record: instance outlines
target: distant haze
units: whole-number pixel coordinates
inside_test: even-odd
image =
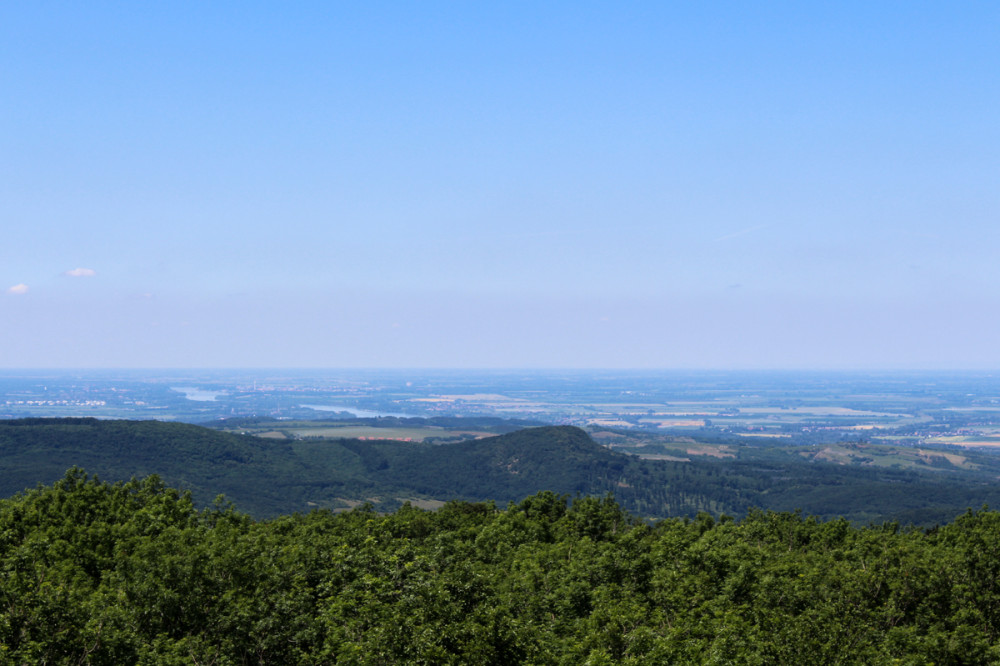
[[[1000,6],[995,4],[873,3],[501,3],[103,4],[9,3],[0,10],[0,79],[5,95],[0,149],[0,367],[877,368],[881,369],[1000,368],[1000,122],[1000,39]]]

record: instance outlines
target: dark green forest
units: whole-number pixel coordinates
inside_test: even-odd
[[[406,505],[387,515],[367,506],[340,514],[322,510],[257,521],[223,503],[199,510],[190,495],[168,487],[156,477],[110,485],[73,469],[57,482],[0,501],[0,663],[23,664],[651,664],[984,664],[1000,662],[1000,513],[968,511],[943,527],[910,530],[895,523],[857,527],[845,520],[821,521],[794,513],[752,511],[740,521],[705,514],[650,523],[638,521],[609,498],[568,498],[547,491],[505,506],[455,501],[432,513]]]
[[[688,462],[645,460],[600,446],[584,431],[573,427],[535,427],[484,439],[444,444],[346,439],[264,439],[180,423],[83,419],[26,419],[0,421],[0,497],[56,481],[74,465],[113,482],[157,473],[170,486],[190,491],[197,507],[207,506],[222,493],[240,510],[258,519],[321,508],[340,510],[368,502],[378,511],[394,511],[407,501],[434,500],[496,501],[501,506],[544,490],[572,496],[613,496],[623,509],[642,519],[694,516],[700,512],[741,517],[752,509],[798,511],[828,519],[844,516],[855,523],[891,521],[928,526],[947,521],[971,507],[1000,506],[997,460],[981,456],[979,470],[957,470],[945,464],[916,470],[807,461],[792,453],[767,447],[742,447],[737,459],[693,459]]]

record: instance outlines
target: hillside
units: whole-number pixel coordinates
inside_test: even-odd
[[[586,494],[611,488],[626,466],[628,457],[610,451],[594,442],[584,431],[574,427],[543,427],[524,430],[496,437],[445,445],[413,447],[399,444],[346,441],[342,445],[358,454],[376,485],[388,487],[407,487],[414,492],[431,496],[474,500],[491,499],[514,501],[543,490],[574,494]]]
[[[77,466],[108,480],[124,480],[156,473],[172,485],[191,490],[197,502],[208,504],[220,493],[244,510],[261,516],[307,510],[314,506],[338,507],[368,501],[389,509],[407,499],[493,499],[506,504],[542,490],[573,494],[603,494],[613,488],[611,477],[620,472],[629,458],[600,447],[580,429],[567,427],[534,428],[480,440],[442,445],[349,439],[288,441],[238,435],[181,423],[149,421],[106,421],[91,419],[26,419],[0,422],[0,497],[59,479],[69,467]]]
[[[150,421],[101,421],[90,419],[29,419],[0,422],[0,496],[8,496],[41,483],[53,483],[74,465],[111,482],[156,473],[169,484],[191,491],[196,503],[207,506],[219,493],[253,516],[265,517],[317,508],[341,509],[369,502],[380,510],[392,510],[407,501],[437,503],[453,499],[509,503],[541,491],[571,495],[613,495],[623,508],[642,518],[692,516],[700,511],[741,516],[753,507],[786,511],[796,510],[826,518],[844,516],[857,522],[892,520],[928,524],[946,521],[969,507],[1000,506],[1000,489],[993,476],[978,471],[920,470],[845,465],[785,455],[768,457],[767,450],[741,459],[644,460],[599,446],[583,430],[565,425],[531,428],[484,439],[442,444],[346,439],[268,439],[222,432],[187,424]]]
[[[41,483],[51,483],[61,478],[70,467],[79,467],[106,480],[123,480],[157,474],[173,485],[192,491],[199,503],[208,504],[220,493],[237,501],[243,510],[256,514],[267,515],[294,509],[288,502],[281,480],[303,474],[304,470],[289,444],[224,433],[197,426],[175,422],[79,419],[29,419],[0,421],[0,495],[6,496]]]

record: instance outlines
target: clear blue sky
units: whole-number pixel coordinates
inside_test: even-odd
[[[1000,4],[993,2],[700,3],[680,2],[329,3],[325,2],[133,3],[89,2],[4,2],[0,16],[0,367],[282,367],[1000,368]]]

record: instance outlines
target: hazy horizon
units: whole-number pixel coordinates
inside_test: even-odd
[[[9,4],[0,9],[0,80],[7,95],[0,132],[3,237],[0,246],[0,368],[345,368],[984,371],[1000,368],[1000,122],[1000,76],[1000,6],[991,3],[931,4],[550,4],[457,5],[449,3],[133,5],[72,2]]]

